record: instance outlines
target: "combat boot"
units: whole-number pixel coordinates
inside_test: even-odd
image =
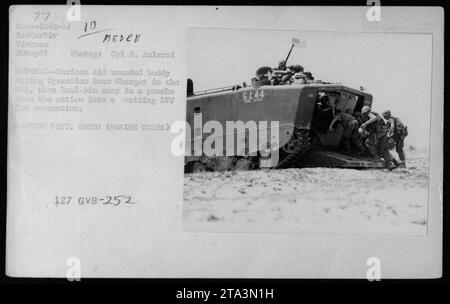
[[[393,158],[391,159],[393,160],[391,160],[394,165],[398,167],[401,165],[401,161],[400,163],[397,159]]]
[[[399,165],[397,165],[390,161],[390,163],[389,161],[386,165],[388,170],[391,171],[397,168],[398,168]]]

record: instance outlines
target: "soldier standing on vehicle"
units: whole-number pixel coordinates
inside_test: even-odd
[[[296,64],[297,65],[292,65],[288,67],[288,70],[294,74],[297,73],[303,73],[304,71],[304,70],[303,66]]]
[[[344,148],[346,153],[351,153],[351,146],[352,144],[358,148],[360,153],[362,150],[362,145],[358,131],[359,124],[355,117],[347,113],[343,113],[341,110],[337,109],[335,112],[335,117],[331,122],[329,127],[329,131],[332,131],[335,123],[340,122],[344,129],[342,141]]]
[[[290,74],[287,70],[286,64],[284,60],[283,60],[279,62],[278,67],[274,68],[273,71],[275,75],[274,81],[274,85],[279,85],[283,84],[283,78],[288,75]]]
[[[377,113],[371,110],[370,106],[364,106],[361,111],[362,117],[362,123],[358,131],[361,134],[367,132],[368,136],[365,142],[366,147],[370,154],[374,157],[378,157],[382,156],[386,165],[389,170],[395,169],[397,167],[394,163],[394,161],[386,146],[387,136],[387,128],[385,123],[382,117]]]
[[[306,76],[306,80],[309,81],[307,82],[314,81],[314,77],[313,77],[311,72],[307,71],[308,72],[304,72],[304,75]]]
[[[293,81],[291,81],[293,76],[297,73],[301,73],[305,70],[304,69],[301,65],[292,65],[288,67],[286,66],[286,62],[284,61],[280,61],[278,66],[279,67],[274,69],[274,72],[276,76],[275,83],[276,84],[288,84]]]
[[[280,71],[286,70],[286,62],[283,60],[281,60],[278,65],[277,71],[278,70],[282,70]]]
[[[400,161],[399,166],[404,167],[406,166],[405,161],[405,155],[403,150],[405,138],[408,134],[407,128],[400,119],[391,115],[391,111],[389,110],[382,113],[385,120],[387,120],[388,134],[387,133],[388,138],[392,138],[395,144],[396,151],[399,157]]]

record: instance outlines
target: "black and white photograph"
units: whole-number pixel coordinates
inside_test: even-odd
[[[89,5],[78,1],[56,5],[19,4],[8,7],[7,81],[4,112],[7,137],[5,227],[5,275],[11,282],[36,278],[76,283],[99,279],[181,279],[181,285],[166,295],[169,302],[202,302],[253,299],[284,303],[272,280],[315,280],[358,279],[366,283],[392,279],[439,279],[443,276],[444,144],[444,9],[436,6],[398,7],[364,2],[357,6],[161,5]],[[214,287],[197,288],[187,283],[192,279],[218,280]],[[246,280],[270,280],[255,290]],[[224,279],[241,280],[241,287],[223,284]]]
[[[186,142],[192,140],[186,151],[183,212],[184,227],[188,230],[283,232],[403,235],[427,235],[427,224],[432,57],[431,34],[346,32],[314,32],[232,29],[193,28],[189,30],[188,53],[187,120],[191,133],[187,132]],[[263,155],[270,141],[272,149]],[[200,145],[204,153],[194,153]]]

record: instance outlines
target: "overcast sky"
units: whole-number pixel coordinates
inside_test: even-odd
[[[407,124],[409,133],[406,143],[422,148],[428,148],[428,141],[430,121],[431,83],[431,35],[423,34],[361,33],[351,32],[312,32],[220,29],[191,29],[189,33],[188,75],[194,82],[194,91],[209,89],[238,84],[246,80],[248,84],[259,66],[277,66],[279,61],[284,60],[290,48],[293,36],[306,41],[306,48],[294,48],[287,64],[302,64],[306,71],[311,71],[315,79],[331,82],[339,82],[358,89],[362,84],[373,97],[373,109],[381,114],[382,110],[389,109]]]

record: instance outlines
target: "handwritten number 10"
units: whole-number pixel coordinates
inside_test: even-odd
[[[92,22],[87,23],[89,22],[85,22],[84,25],[84,32],[87,32],[89,30],[95,30],[96,28],[96,21],[90,21]]]

